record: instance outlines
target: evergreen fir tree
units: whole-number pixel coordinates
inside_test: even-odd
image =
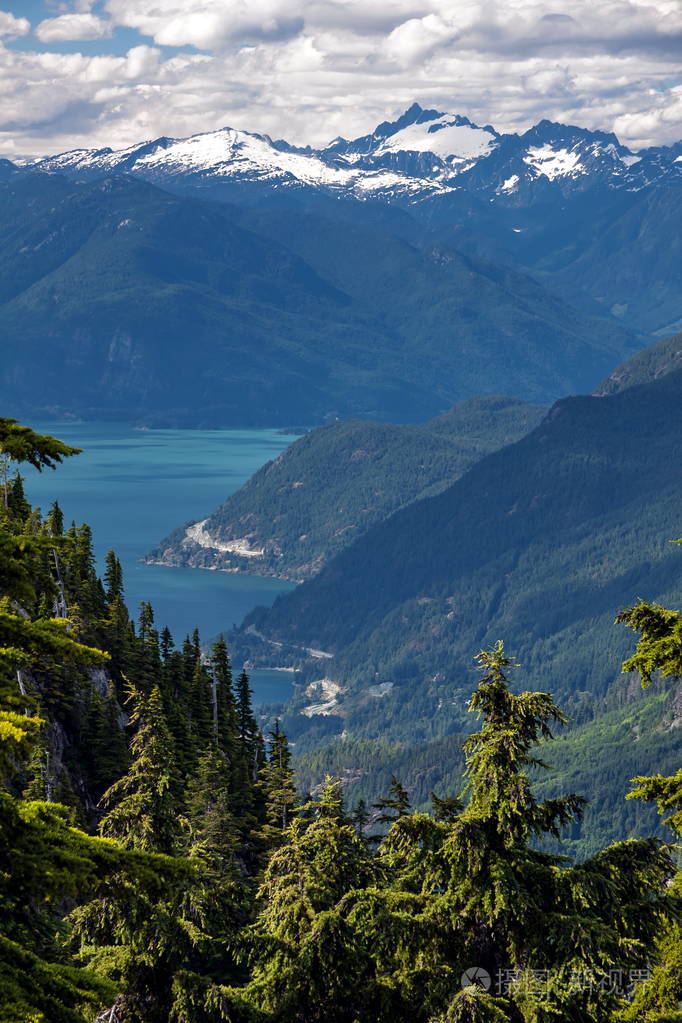
[[[160,634],[160,652],[162,660],[165,665],[169,658],[174,646],[173,638],[170,629],[165,625]]]
[[[483,715],[483,728],[466,741],[470,800],[464,812],[444,825],[448,832],[439,855],[446,867],[443,896],[433,901],[449,914],[452,931],[463,936],[462,960],[485,968],[490,976],[512,976],[504,1001],[498,1002],[500,1011],[510,1011],[534,1020],[543,1011],[550,1017],[598,1021],[618,1006],[618,995],[599,987],[614,962],[631,969],[645,968],[652,939],[670,907],[664,888],[672,866],[666,852],[651,840],[629,841],[606,850],[583,865],[567,868],[560,859],[534,850],[531,843],[547,834],[555,836],[582,812],[583,799],[572,795],[539,803],[534,799],[525,769],[543,764],[530,752],[542,740],[551,739],[551,725],[566,720],[549,695],[537,692],[512,694],[504,671],[512,665],[501,643],[477,657],[486,672],[470,702],[470,709]],[[483,996],[473,991],[456,995],[448,1010],[454,1016],[461,1011],[464,998]],[[548,981],[539,991],[533,988],[534,971],[541,971]]]
[[[286,829],[290,824],[296,803],[296,789],[288,741],[286,735],[280,731],[278,720],[273,730],[269,733],[270,747],[268,758],[260,773],[260,779],[264,794],[266,807],[266,821],[265,836],[268,847],[279,845]]]
[[[311,817],[296,816],[287,830],[284,844],[271,855],[259,893],[261,910],[250,936],[256,965],[253,978],[243,996],[256,1011],[274,1020],[304,1020],[308,1023],[378,1019],[373,1012],[380,1000],[380,987],[375,987],[371,956],[353,923],[353,890],[373,883],[376,875],[370,852],[346,818],[340,786],[329,779],[319,799],[308,808]]]
[[[245,879],[238,862],[238,826],[231,807],[229,767],[223,754],[214,746],[210,746],[198,761],[196,772],[190,780],[187,791],[186,810],[191,832],[189,851],[196,868],[196,875],[184,898],[184,913],[187,918],[195,921],[205,936],[204,955],[213,960],[224,951],[224,943],[228,936],[234,938],[237,922],[244,922],[244,911],[247,894]]]
[[[3,488],[4,504],[7,508],[9,501],[9,481],[10,467],[13,462],[30,464],[40,472],[44,468],[54,468],[66,458],[81,453],[81,449],[69,446],[52,436],[39,434],[14,419],[0,417],[0,481]]]
[[[638,672],[643,688],[649,686],[655,673],[668,678],[682,679],[682,613],[664,608],[660,605],[642,601],[622,611],[616,619],[641,634],[635,652],[622,666],[624,672]],[[682,919],[677,919],[658,935],[652,977],[636,989],[632,1004],[624,1017],[636,1023],[682,1023]],[[657,802],[660,813],[678,840],[682,840],[682,767],[672,776],[637,777],[633,779],[634,787],[627,797]],[[671,890],[682,901],[682,871],[678,871]]]
[[[171,737],[165,719],[159,687],[155,685],[147,697],[137,688],[131,687],[130,700],[132,707],[130,726],[135,730],[130,746],[132,762],[126,774],[115,782],[102,797],[101,804],[105,812],[100,824],[102,836],[114,838],[127,848],[171,854],[176,851],[179,839],[178,828],[178,808],[173,764],[174,752]]]
[[[17,472],[11,481],[10,480],[8,491],[7,505],[11,515],[22,520],[26,520],[31,512],[31,507],[26,498],[24,489],[22,476]]]
[[[46,525],[51,536],[56,537],[61,537],[64,532],[64,517],[59,503],[55,500],[52,504],[46,520]]]
[[[201,755],[210,745],[215,744],[215,735],[213,719],[212,692],[212,685],[207,670],[200,659],[196,659],[192,677],[189,698],[189,717],[192,730],[195,755]]]
[[[46,580],[41,567],[56,538],[33,529],[18,542],[4,516],[0,517],[0,781],[0,869],[0,1017],[9,1023],[84,1023],[115,994],[111,984],[90,970],[81,969],[62,943],[64,905],[79,903],[111,884],[113,876],[149,894],[167,874],[160,858],[150,865],[124,851],[118,844],[90,837],[73,826],[73,812],[57,803],[15,797],[19,780],[33,751],[39,756],[43,721],[34,713],[40,695],[29,691],[27,680],[32,679],[37,665],[53,686],[71,672],[106,662],[106,654],[76,642],[65,623],[47,619],[33,620],[27,612],[41,603],[35,588]],[[42,469],[77,451],[54,439],[39,435],[11,420],[0,420],[0,453]]]
[[[193,928],[184,928],[181,909],[183,892],[193,875],[191,864],[178,856],[187,835],[179,816],[172,741],[166,724],[158,685],[147,694],[135,687],[130,687],[131,727],[135,729],[130,745],[131,763],[126,773],[109,788],[100,801],[105,813],[100,822],[100,833],[132,851],[149,854],[165,853],[164,860],[175,865],[153,900],[146,889],[119,877],[95,899],[71,915],[75,941],[80,944],[83,956],[96,968],[121,980],[122,988],[117,1004],[121,1017],[134,1023],[165,1023],[170,1010],[174,970],[184,962],[194,939]]]
[[[233,766],[237,756],[238,729],[236,704],[231,666],[225,641],[221,637],[213,645],[211,653],[211,664],[213,691],[214,725],[216,740]]]
[[[110,550],[106,553],[105,562],[104,580],[106,588],[105,592],[107,604],[111,605],[116,600],[123,600],[123,576],[121,564],[114,551]]]
[[[252,708],[252,692],[249,678],[246,672],[242,671],[237,680],[237,699],[236,704],[238,736],[237,741],[236,776],[235,787],[245,811],[253,805],[253,792],[259,769],[263,761],[263,742]]]
[[[350,815],[350,819],[359,837],[364,840],[366,829],[371,819],[371,815],[367,807],[366,801],[360,798]]]
[[[104,698],[94,691],[90,696],[85,714],[84,729],[81,745],[89,763],[90,781],[94,797],[99,800],[108,789],[127,772],[130,762],[130,755],[121,721],[121,711],[113,685],[109,683],[108,692]]]
[[[392,773],[388,795],[373,805],[374,809],[381,811],[376,820],[380,823],[390,824],[409,813],[411,806],[408,793],[396,777]]]

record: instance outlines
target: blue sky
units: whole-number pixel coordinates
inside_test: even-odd
[[[612,131],[633,148],[670,143],[682,137],[682,3],[678,0],[532,0],[49,0],[6,0],[0,11],[0,155],[18,159],[83,146],[123,146],[162,134],[181,136],[226,125],[288,138],[291,142],[320,144],[337,135],[362,134],[416,100],[423,105],[464,114],[479,124],[491,123],[500,130],[523,130],[543,117]]]
[[[18,18],[25,18],[31,23],[33,30],[26,35],[7,41],[8,47],[17,50],[41,52],[82,53],[86,55],[109,54],[123,57],[131,47],[143,44],[153,44],[153,39],[141,33],[138,29],[114,24],[108,17],[103,0],[89,4],[69,4],[64,2],[46,3],[41,0],[19,0],[19,2],[5,4],[4,9]],[[80,6],[84,10],[80,13],[91,13],[110,25],[111,35],[93,39],[62,39],[43,42],[36,33],[36,26],[72,12]],[[174,47],[163,47],[168,56],[177,49]]]

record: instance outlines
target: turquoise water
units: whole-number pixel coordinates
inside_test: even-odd
[[[121,423],[31,422],[32,428],[58,436],[68,444],[85,449],[81,455],[68,459],[57,470],[38,473],[27,467],[25,486],[29,500],[46,510],[56,497],[67,521],[88,522],[93,530],[95,551],[100,569],[107,549],[115,549],[123,565],[127,605],[135,617],[141,599],[152,603],[158,627],[168,625],[177,642],[196,626],[205,640],[238,623],[257,604],[271,605],[276,596],[291,589],[293,585],[278,580],[195,569],[143,565],[139,560],[173,529],[191,519],[202,519],[239,487],[263,464],[278,455],[294,438],[269,430],[227,430],[223,431],[139,430]],[[291,676],[285,673],[254,673],[252,681],[257,703],[287,700],[291,689]]]

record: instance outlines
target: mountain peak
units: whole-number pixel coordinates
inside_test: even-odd
[[[598,129],[594,130],[584,128],[574,125],[568,125],[546,119],[542,119],[535,125],[526,131],[520,138],[529,141],[535,141],[539,139],[555,141],[581,141],[598,142],[603,145],[614,145],[619,150],[628,151],[613,132],[606,132]]]
[[[446,115],[434,109],[425,110],[415,101],[397,120],[392,122],[386,121],[378,125],[374,132],[374,137],[386,137],[392,135],[406,127],[415,124],[420,124]]]

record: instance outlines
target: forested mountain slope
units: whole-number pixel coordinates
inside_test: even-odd
[[[679,603],[682,598],[682,562],[668,541],[680,533],[679,509],[682,496],[682,372],[603,398],[583,397],[560,400],[537,428],[522,440],[481,460],[447,491],[401,510],[339,555],[315,578],[246,621],[270,638],[334,652],[324,671],[345,690],[334,708],[340,730],[420,741],[447,732],[458,719],[470,677],[470,651],[503,635],[537,685],[555,690],[573,702],[579,692],[593,698],[604,694],[616,677],[628,638],[611,624],[618,609],[639,596]]]
[[[0,395],[7,408],[181,425],[309,425],[336,416],[421,421],[466,397],[507,392],[538,403],[594,386],[615,362],[636,351],[642,344],[613,321],[583,315],[526,273],[465,256],[444,244],[419,248],[384,227],[350,222],[315,213],[276,215],[247,222],[230,206],[177,196],[124,176],[78,184],[53,175],[21,172],[1,183],[0,327],[5,345],[0,377]]]
[[[244,571],[299,580],[313,575],[336,553],[401,506],[446,488],[479,458],[529,432],[546,410],[514,399],[493,397],[463,401],[445,414],[419,426],[357,421],[338,421],[313,431],[291,445],[276,459],[263,467],[235,494],[200,523],[178,529],[149,554],[149,560],[165,564]]]
[[[538,748],[538,755],[551,766],[551,773],[537,771],[536,780],[540,792],[548,799],[568,790],[584,793],[588,801],[583,821],[573,826],[552,848],[584,859],[612,841],[644,833],[656,834],[665,841],[666,829],[653,807],[623,799],[633,776],[661,771],[672,775],[679,766],[682,722],[682,684],[658,680],[652,691],[643,695],[634,684],[619,679],[608,699],[574,707],[569,726],[561,730],[550,745]],[[433,791],[439,794],[460,791],[463,785],[465,731],[456,731],[413,746],[396,734],[395,740],[339,737],[295,756],[294,762],[301,787],[314,789],[327,774],[342,777],[350,803],[362,799],[369,805],[389,787],[391,776],[399,777],[415,808],[427,809]],[[576,722],[583,714],[595,715]]]
[[[682,367],[682,332],[646,348],[618,367],[600,384],[595,393],[600,396],[611,394],[639,384],[655,380]]]

